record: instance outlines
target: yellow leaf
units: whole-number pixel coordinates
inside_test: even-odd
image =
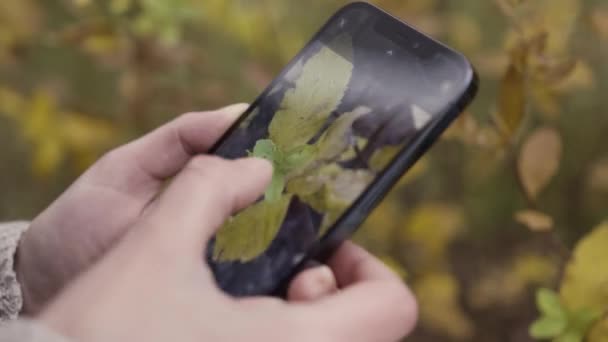
[[[398,228],[397,224],[403,219],[403,211],[399,201],[394,194],[390,194],[368,217],[359,231],[363,235],[366,242],[369,241],[373,244],[376,244],[382,246],[392,239],[397,228]]]
[[[552,217],[544,213],[538,211],[530,210],[523,210],[516,213],[515,216],[516,221],[523,225],[524,225],[534,232],[543,232],[550,231],[553,227],[554,222]]]
[[[43,139],[38,143],[34,145],[35,150],[34,151],[32,168],[37,178],[44,178],[55,171],[64,158],[64,148],[60,140],[51,137],[49,138]]]
[[[412,285],[413,289],[419,302],[421,323],[429,329],[456,339],[469,340],[472,336],[474,332],[474,326],[470,319],[461,308],[459,302],[460,286],[454,277],[450,274],[446,272],[435,272],[423,276]]]
[[[526,99],[525,98],[525,83],[524,76],[520,70],[512,63],[508,68],[501,82],[498,103],[498,124],[506,140],[510,140],[519,128],[525,112]]]
[[[22,112],[24,104],[24,100],[21,95],[15,92],[10,89],[4,87],[0,87],[0,115],[4,115],[10,118],[15,119],[20,119],[22,118],[18,115]]]
[[[451,40],[456,48],[463,50],[470,51],[478,49],[481,44],[483,37],[483,33],[479,24],[479,20],[471,15],[461,14],[453,14],[448,17],[447,22],[447,31]]]
[[[594,10],[591,16],[591,22],[594,29],[601,37],[608,40],[608,6],[603,8],[598,8]]]
[[[523,254],[516,257],[512,265],[510,272],[514,278],[518,279],[528,285],[532,284],[537,285],[543,285],[548,284],[554,280],[558,272],[558,264],[556,260],[548,256],[533,254]]]
[[[608,159],[600,162],[593,166],[590,177],[588,178],[589,182],[589,186],[594,190],[608,192]]]
[[[608,342],[608,317],[605,317],[594,325],[589,332],[586,341],[591,342]]]
[[[424,265],[428,267],[442,264],[445,260],[445,254],[450,243],[463,232],[462,226],[463,220],[463,214],[459,208],[451,205],[440,203],[429,203],[414,209],[409,219],[402,224],[404,228],[401,233],[401,240],[411,244],[415,250],[412,254],[416,256],[415,264],[419,265]]]
[[[98,150],[109,146],[117,138],[117,129],[109,122],[103,120],[90,117],[77,113],[64,113],[59,133],[69,147],[76,149]]]
[[[579,242],[574,251],[571,259],[566,266],[564,277],[560,290],[560,294],[565,306],[573,312],[583,309],[588,309],[606,313],[608,308],[608,266],[608,222],[606,222],[596,228]]]
[[[526,193],[530,199],[536,199],[540,192],[547,186],[558,170],[561,158],[562,150],[562,143],[560,134],[556,129],[548,127],[544,127],[534,131],[524,144],[520,153],[518,161],[518,175],[521,183]]]
[[[110,5],[110,10],[113,14],[120,15],[124,14],[125,13],[130,9],[133,4],[133,0],[111,0]]]
[[[575,29],[581,8],[581,0],[541,0],[538,4],[538,9],[540,25],[544,25],[547,32],[551,33],[549,37],[547,49],[551,53],[560,54],[567,49],[572,34]]]
[[[116,51],[120,47],[120,43],[116,37],[112,34],[94,34],[86,37],[82,43],[82,46],[85,51],[93,55],[98,55],[110,53]]]
[[[17,1],[0,1],[0,33],[10,32],[14,39],[22,39],[29,38],[33,35],[37,34],[40,27],[41,18],[41,14],[38,6],[38,2],[34,2],[31,0],[21,0]]]
[[[560,112],[560,108],[557,95],[555,91],[551,88],[547,87],[543,82],[536,82],[532,85],[531,89],[530,94],[534,101],[535,107],[548,119],[553,119],[557,118]]]
[[[552,60],[548,61],[545,57],[543,61],[537,64],[535,72],[537,77],[541,79],[542,81],[549,84],[553,84],[561,82],[568,78],[574,71],[578,63],[577,59],[572,59]]]
[[[594,72],[590,65],[584,61],[579,61],[574,69],[570,74],[570,75],[560,82],[555,85],[554,88],[559,91],[565,92],[577,90],[587,90],[595,87],[596,83]]]
[[[83,8],[81,7],[84,7],[89,6],[92,2],[92,0],[72,0],[75,6]]]
[[[482,52],[475,54],[471,56],[472,61],[479,73],[493,79],[497,79],[503,75],[509,64],[509,56],[502,51],[482,51]]]

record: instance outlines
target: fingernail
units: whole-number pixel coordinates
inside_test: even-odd
[[[335,288],[336,286],[335,277],[332,270],[327,266],[323,265],[318,267],[316,271],[318,277],[317,281],[319,285],[319,287],[321,287],[325,290],[329,290]]]
[[[244,103],[237,103],[239,104],[234,104],[223,108],[218,110],[219,111],[226,114],[226,115],[234,117],[237,117],[241,115],[248,109],[249,105],[250,104]]]

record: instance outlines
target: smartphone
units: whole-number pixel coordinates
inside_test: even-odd
[[[471,65],[464,56],[428,37],[378,8],[366,3],[353,3],[339,10],[288,65],[214,147],[211,152],[227,159],[255,156],[268,159],[274,166],[273,178],[263,197],[228,220],[210,242],[205,256],[221,289],[234,296],[281,295],[292,277],[311,259],[325,260],[344,240],[348,239],[399,178],[417,161],[473,98],[477,88],[477,77]]]

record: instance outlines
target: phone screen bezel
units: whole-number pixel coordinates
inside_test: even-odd
[[[437,118],[419,133],[415,139],[406,145],[366,188],[353,204],[342,214],[304,258],[281,282],[275,291],[269,295],[284,296],[289,281],[311,259],[323,261],[330,257],[334,250],[354,233],[369,214],[380,202],[397,182],[433,144],[441,134],[466,106],[471,102],[477,91],[478,85],[478,77],[473,67],[463,55],[419,31],[377,7],[365,2],[354,2],[338,10],[321,28],[296,56],[291,60],[281,72],[254,101],[247,110],[210,149],[209,154],[215,154],[218,148],[248,117],[259,104],[312,45],[321,40],[324,32],[328,29],[348,11],[355,9],[376,17],[377,25],[382,25],[384,34],[395,43],[413,54],[426,54],[440,53],[461,65],[465,75],[460,86],[461,92],[454,102],[449,104],[445,111],[437,114]]]

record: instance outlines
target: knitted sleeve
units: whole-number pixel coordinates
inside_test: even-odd
[[[29,226],[29,222],[14,222],[12,223],[0,224],[0,323],[10,320],[16,319],[22,307],[22,295],[20,286],[17,280],[14,268],[14,260],[15,254],[21,235]]]

